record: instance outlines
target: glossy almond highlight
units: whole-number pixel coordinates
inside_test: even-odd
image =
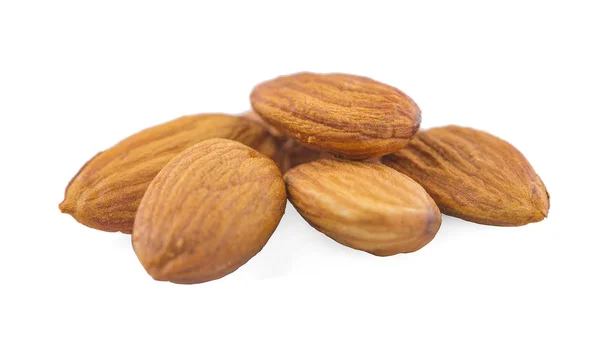
[[[411,179],[384,165],[371,163],[324,159],[296,166],[284,175],[290,201],[298,211],[313,227],[335,240],[344,245],[380,256],[385,256],[416,251],[424,246],[434,238],[441,224],[441,215],[435,203],[422,187]]]

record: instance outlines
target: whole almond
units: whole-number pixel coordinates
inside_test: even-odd
[[[405,145],[419,129],[421,118],[421,111],[414,101],[400,90],[368,78],[344,74],[324,74],[301,73],[284,76],[263,83],[255,87],[250,97],[253,108],[266,122],[285,134],[314,149],[330,152],[335,155],[352,159],[365,159],[380,156],[397,151]]]
[[[131,233],[138,206],[150,182],[171,159],[187,148],[199,142],[213,138],[226,138],[242,142],[271,157],[277,153],[277,143],[266,130],[256,123],[244,118],[220,114],[203,114],[183,117],[142,131],[125,139],[109,149],[97,155],[84,165],[66,188],[64,201],[58,206],[62,212],[70,214],[78,221],[87,226],[105,231],[120,231],[124,233]]]
[[[441,215],[434,202],[421,186],[406,176],[386,166],[379,164],[328,159],[322,159],[295,167],[284,175],[289,199],[304,219],[315,228],[335,240],[344,245],[380,256],[385,256],[416,251],[424,246],[434,238],[441,224]]]
[[[240,143],[223,139],[211,139],[195,145],[171,160],[151,183],[139,206],[132,236],[133,247],[140,261],[146,270],[154,279],[188,284],[204,282],[220,278],[234,271],[261,250],[277,226],[285,210],[286,194],[280,171],[271,159]]]
[[[409,176],[422,185],[436,202],[443,213],[482,224],[502,226],[518,226],[540,221],[547,216],[549,209],[549,196],[542,181],[525,157],[511,144],[483,131],[456,126],[448,126],[421,131],[402,151],[381,158],[383,163]]]

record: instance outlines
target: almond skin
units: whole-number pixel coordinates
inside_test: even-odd
[[[211,139],[195,145],[171,160],[151,183],[139,206],[132,236],[133,247],[140,261],[148,273],[156,280],[187,284],[204,282],[220,278],[234,271],[260,251],[275,230],[284,212],[286,204],[286,191],[279,169],[271,159],[240,143],[223,139]]]
[[[435,203],[421,186],[406,176],[384,165],[365,162],[346,161],[330,159],[321,159],[293,168],[284,175],[289,199],[304,219],[315,228],[341,244],[379,256],[385,256],[416,251],[424,246],[434,238],[441,224],[441,215]]]
[[[295,75],[284,76],[262,83],[255,87],[250,96],[253,109],[269,124],[284,134],[291,137],[313,149],[332,153],[337,156],[353,159],[364,159],[376,157],[397,151],[405,145],[418,130],[421,120],[421,111],[414,101],[400,90],[365,77],[343,74],[326,74],[300,73]]]
[[[422,185],[436,202],[443,213],[477,223],[500,226],[519,226],[543,220],[549,213],[549,195],[542,181],[525,157],[514,147],[507,142],[483,131],[457,126],[448,126],[421,131],[402,151],[381,158],[383,163],[409,176]]]
[[[211,138],[226,138],[242,142],[273,158],[277,151],[277,143],[266,130],[256,123],[244,118],[220,114],[204,114],[183,117],[142,131],[129,137],[107,150],[97,155],[85,164],[67,186],[64,201],[58,206],[62,212],[70,214],[79,222],[89,227],[109,232],[120,231],[124,233],[131,233],[138,206],[149,184],[162,168],[174,157],[192,145]]]

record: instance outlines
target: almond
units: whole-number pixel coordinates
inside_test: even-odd
[[[397,151],[405,145],[419,129],[421,118],[421,111],[415,102],[404,93],[395,88],[368,78],[344,74],[324,74],[301,73],[284,76],[263,83],[255,87],[250,96],[253,109],[268,123],[284,134],[291,137],[313,149],[329,152],[335,155],[352,159],[364,159],[376,157]]]
[[[261,250],[277,226],[285,210],[286,194],[280,171],[271,159],[240,143],[223,139],[213,139],[196,144],[170,161],[152,182],[142,200],[137,213],[132,239],[135,252],[147,272],[155,279],[187,284],[204,282],[220,278],[234,271]]]
[[[443,213],[477,223],[501,226],[518,226],[540,221],[549,215],[549,196],[542,181],[525,157],[511,144],[483,131],[456,126],[435,128],[420,132],[402,151],[381,158],[383,163],[409,176],[422,185],[436,202]]]
[[[435,203],[421,186],[406,176],[386,166],[379,164],[328,159],[321,159],[293,168],[284,175],[289,199],[304,219],[315,228],[335,240],[344,245],[380,256],[385,256],[416,251],[424,246],[434,238],[441,224],[441,215]]]
[[[124,233],[131,233],[138,206],[149,184],[162,168],[175,156],[196,143],[213,138],[226,138],[242,142],[271,157],[277,153],[277,144],[270,134],[258,124],[244,118],[219,114],[203,114],[183,117],[142,131],[120,142],[111,148],[97,155],[84,165],[77,175],[72,179],[65,191],[65,198],[59,207],[62,212],[70,214],[78,221],[87,226],[105,231],[120,231]]]

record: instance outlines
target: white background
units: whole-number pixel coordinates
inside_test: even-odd
[[[340,2],[180,1],[0,1],[1,226],[0,249],[0,343],[175,343],[179,342],[284,343],[427,343],[596,343],[600,342],[598,183],[598,118],[600,114],[600,12],[595,1],[389,1]],[[423,128],[454,123],[486,130],[511,142],[526,155],[552,194],[549,219],[520,228],[480,226],[445,216],[437,238],[417,253],[381,258],[341,246],[308,226],[290,205],[277,231],[261,253],[238,271],[218,281],[188,287],[151,280],[137,260],[128,235],[105,233],[84,227],[57,209],[68,181],[90,157],[136,131],[183,115],[202,112],[239,113],[249,108],[248,95],[255,84],[275,76],[301,71],[340,72],[364,75],[400,88],[416,100],[423,112]]]

